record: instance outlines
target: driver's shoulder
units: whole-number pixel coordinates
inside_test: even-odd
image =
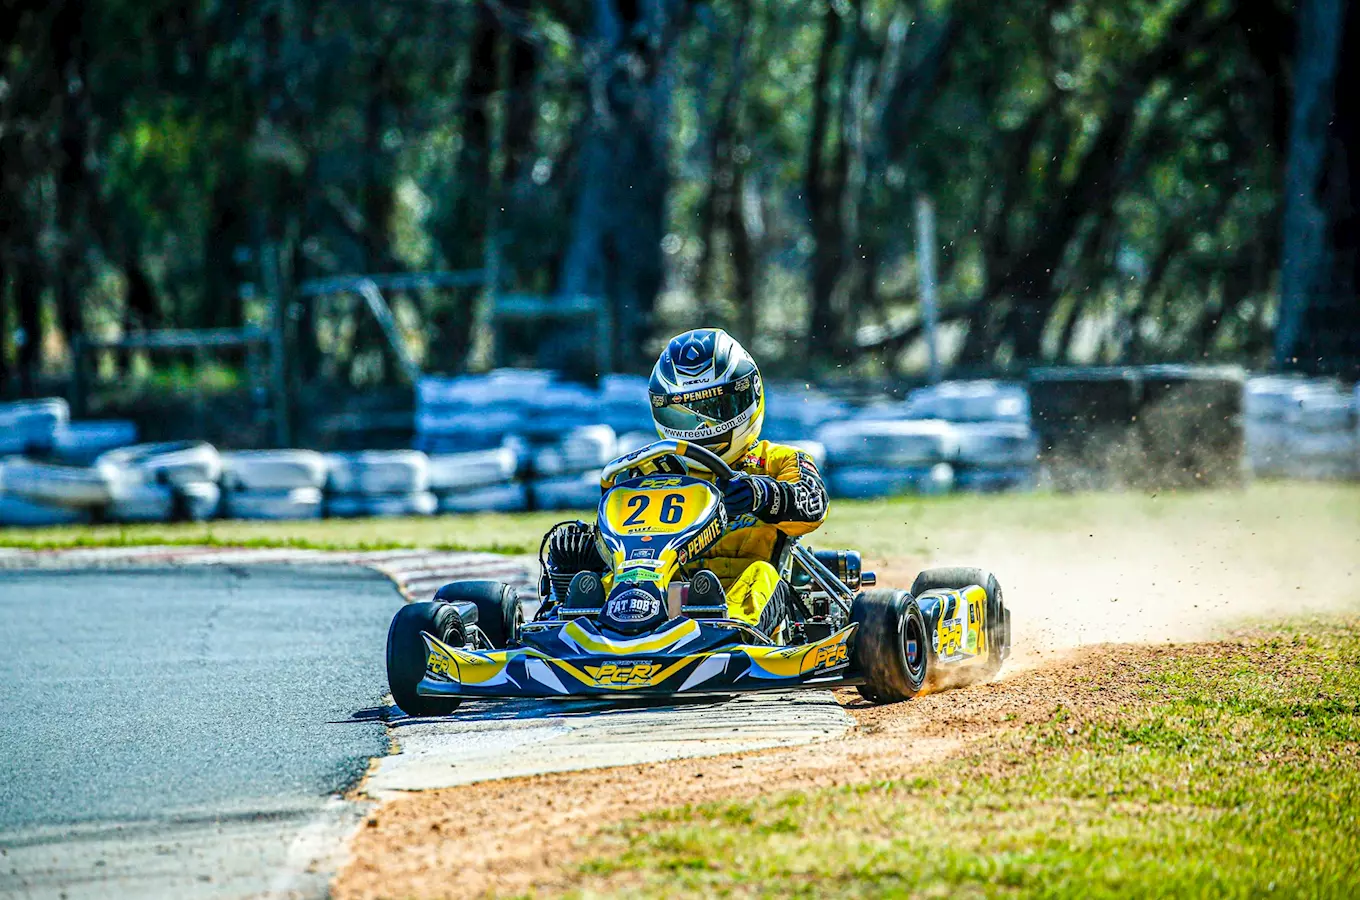
[[[781,469],[796,461],[799,453],[798,449],[790,445],[777,443],[762,439],[754,444],[741,459],[740,470],[750,473],[766,474],[772,469]]]

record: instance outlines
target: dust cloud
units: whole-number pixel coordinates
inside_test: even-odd
[[[1180,642],[1212,638],[1240,625],[1320,613],[1360,613],[1360,529],[1350,517],[1315,518],[1308,507],[1301,505],[1235,519],[1191,510],[1184,515],[1131,515],[1099,523],[1083,522],[1062,533],[1049,530],[949,533],[924,557],[891,561],[879,583],[909,585],[917,568],[932,565],[982,565],[997,574],[1013,616],[1013,670],[1045,661],[1056,651],[1098,643],[1147,643]]]

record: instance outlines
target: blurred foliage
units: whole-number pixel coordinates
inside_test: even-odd
[[[605,296],[639,367],[665,332],[705,320],[752,340],[771,368],[898,372],[920,360],[915,233],[916,198],[932,197],[938,214],[940,299],[949,352],[959,366],[984,371],[1050,361],[1264,358],[1273,321],[1293,20],[1284,0],[1023,0],[1005,5],[972,0],[710,0],[407,1],[326,4],[313,0],[15,1],[7,6],[0,59],[0,376],[58,364],[74,332],[241,325],[265,305],[242,298],[241,284],[265,285],[264,254],[276,254],[299,378],[391,379],[379,331],[352,297],[304,303],[294,289],[302,279],[343,273],[491,268],[503,290],[546,294],[579,289]],[[486,294],[464,289],[412,291],[393,300],[430,369],[457,370],[476,362]]]

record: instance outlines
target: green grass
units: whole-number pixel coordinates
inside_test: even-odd
[[[1246,490],[1151,494],[1128,493],[1044,494],[993,496],[954,495],[945,497],[833,502],[828,522],[813,538],[815,545],[855,547],[874,560],[926,554],[932,548],[965,546],[977,534],[1068,534],[1118,523],[1130,529],[1176,527],[1202,531],[1229,528],[1248,530],[1273,528],[1292,521],[1343,534],[1360,534],[1360,485],[1277,483],[1253,485]],[[286,522],[219,522],[171,525],[100,526],[0,530],[0,547],[39,549],[156,544],[194,544],[321,549],[384,549],[416,547],[534,553],[545,530],[557,520],[591,516],[588,512],[567,513],[485,514],[428,518]]]
[[[576,895],[830,897],[984,896],[1103,897],[1251,897],[1260,896],[1355,897],[1360,890],[1360,620],[1314,624],[1220,648],[1214,655],[1167,652],[1138,677],[1137,701],[1093,718],[1057,708],[1048,720],[994,738],[967,756],[926,766],[916,778],[669,810],[611,828],[594,857],[582,865]]]

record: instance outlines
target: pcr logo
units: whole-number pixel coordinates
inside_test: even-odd
[[[662,665],[643,662],[625,662],[621,663],[606,663],[598,667],[586,666],[585,670],[600,686],[633,686],[648,685],[661,669]]]

